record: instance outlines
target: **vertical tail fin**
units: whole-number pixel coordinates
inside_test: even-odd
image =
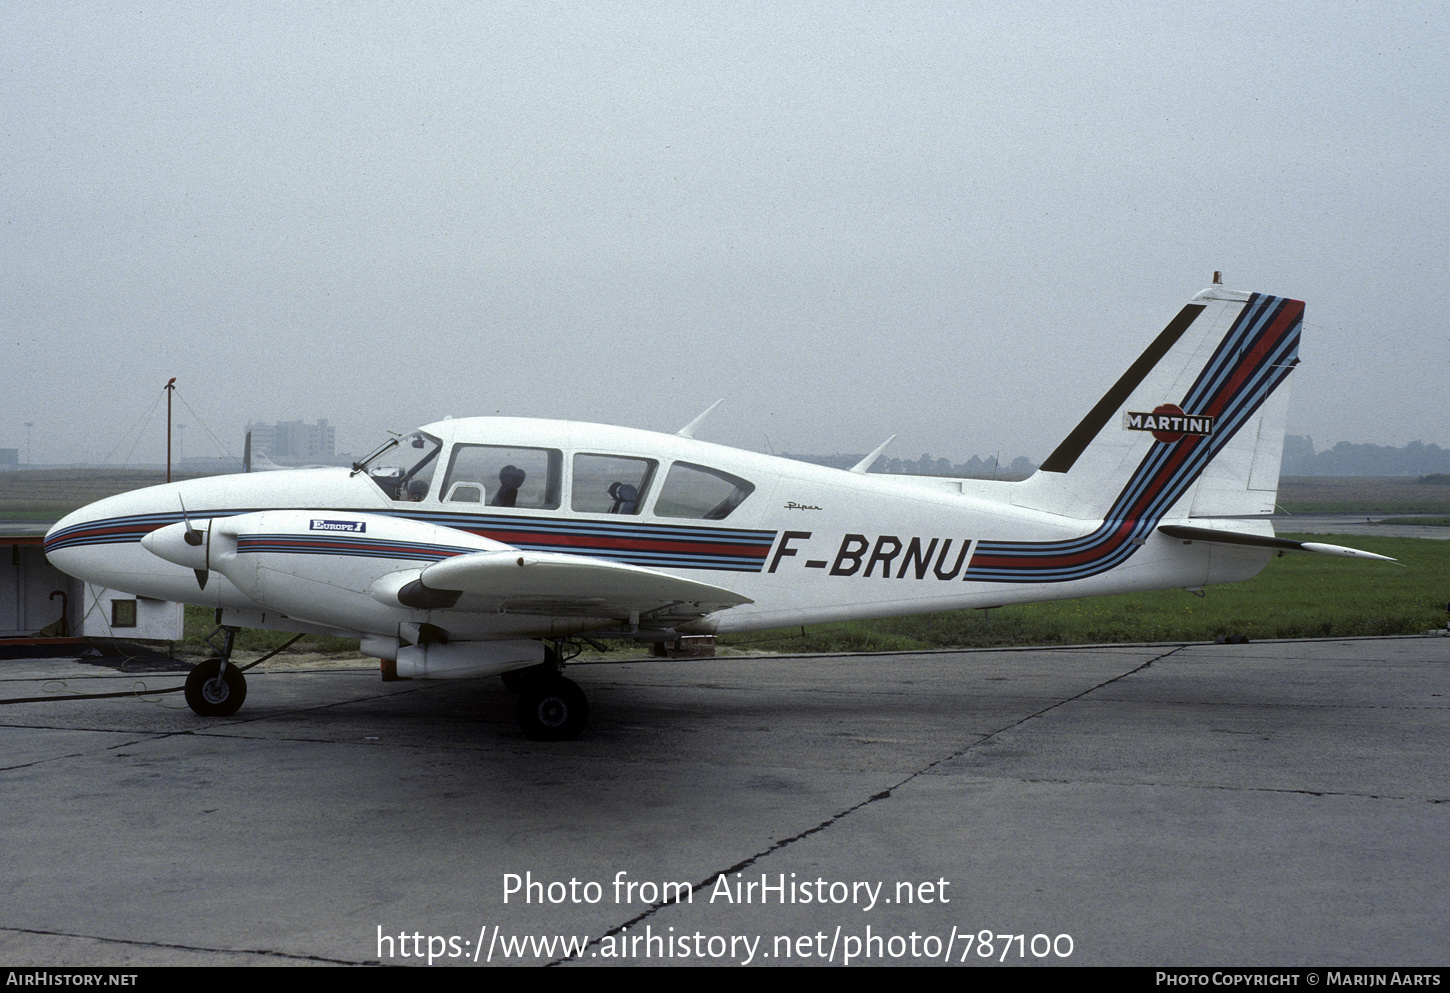
[[[1287,298],[1233,292],[1216,285],[1194,297],[1030,478],[1016,488],[1015,504],[1082,519],[1153,522],[1169,517],[1238,517],[1266,515],[1273,509],[1282,449],[1288,391],[1284,383],[1296,363],[1304,304]]]

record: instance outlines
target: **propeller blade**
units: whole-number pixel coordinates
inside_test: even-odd
[[[184,542],[193,547],[200,547],[209,539],[210,528],[205,537],[191,523],[182,498],[178,495],[185,525]],[[205,589],[209,577],[209,544],[207,545],[205,561],[208,568],[199,568],[194,570],[200,589]]]

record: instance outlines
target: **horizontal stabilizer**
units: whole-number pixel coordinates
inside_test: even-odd
[[[1197,541],[1222,544],[1255,546],[1288,551],[1299,551],[1353,558],[1395,562],[1394,558],[1343,546],[1314,542],[1304,542],[1264,535],[1179,525],[1160,525],[1157,530],[1169,537],[1187,541]]]

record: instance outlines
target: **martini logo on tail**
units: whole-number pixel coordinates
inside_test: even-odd
[[[1176,404],[1164,404],[1157,407],[1151,412],[1125,412],[1125,427],[1130,430],[1150,431],[1158,441],[1166,443],[1176,442],[1187,436],[1203,437],[1213,434],[1214,417],[1205,415],[1188,415]]]

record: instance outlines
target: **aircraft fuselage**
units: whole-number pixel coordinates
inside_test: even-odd
[[[620,618],[501,613],[470,617],[382,603],[359,592],[405,566],[431,562],[463,549],[501,546],[595,557],[717,584],[753,600],[679,626],[681,632],[736,631],[1228,581],[1254,574],[1269,557],[1263,549],[1226,550],[1199,544],[1189,556],[1181,544],[1147,530],[1137,536],[1135,521],[1084,521],[1013,505],[1013,493],[1022,483],[853,473],[658,433],[600,425],[513,418],[469,418],[430,424],[419,433],[438,440],[425,490],[397,500],[367,474],[342,468],[268,472],[197,479],[144,489],[98,502],[60,521],[47,539],[47,554],[62,570],[102,586],[143,596],[301,620],[359,635],[395,630],[402,623],[437,623],[464,638],[555,636],[607,626]],[[294,510],[295,542],[270,547],[251,534],[240,539],[239,556],[330,560],[329,570],[291,570],[328,576],[301,600],[259,602],[222,574],[200,587],[192,570],[160,557],[141,544],[146,535],[187,519],[197,524],[282,510]],[[514,506],[497,506],[498,479],[459,479],[461,460],[482,448],[519,461],[525,452],[556,478]],[[983,554],[983,548],[1050,548],[1077,542],[1084,548],[1020,566],[1004,579]],[[609,469],[637,482],[634,505],[598,512],[607,499]],[[733,507],[707,506],[717,493],[691,503],[690,485],[724,491],[732,479],[751,488]],[[1128,552],[1105,558],[1107,547]]]

